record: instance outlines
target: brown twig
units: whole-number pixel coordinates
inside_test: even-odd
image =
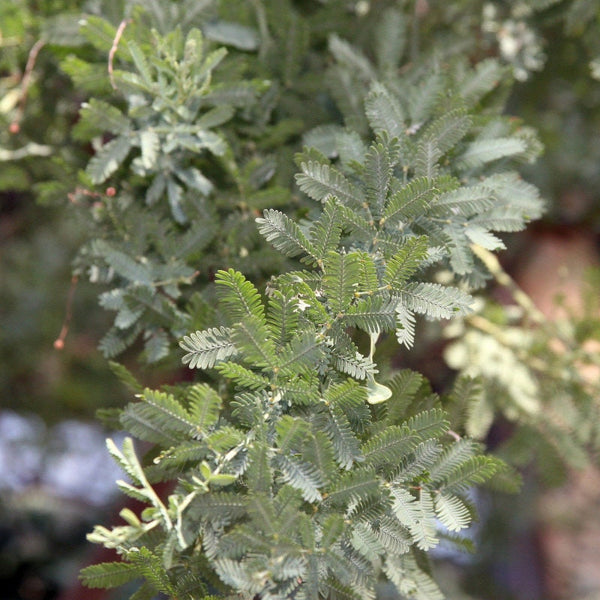
[[[67,299],[66,312],[64,321],[59,335],[53,344],[54,348],[61,351],[64,347],[64,342],[69,330],[69,325],[72,315],[72,308],[74,295],[78,281],[78,275],[72,275],[71,283]]]
[[[114,81],[113,61],[118,47],[119,42],[127,25],[130,21],[129,19],[125,19],[121,21],[121,22],[117,30],[113,43],[109,52],[108,61],[108,72],[111,85],[116,91],[117,87]]]
[[[11,133],[18,133],[20,129],[20,122],[23,117],[27,96],[32,74],[39,52],[46,42],[40,39],[36,41],[30,50],[21,82],[21,89],[17,112],[15,119],[10,126]]]

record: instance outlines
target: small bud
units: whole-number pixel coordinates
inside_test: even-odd
[[[18,122],[16,120],[9,125],[9,132],[12,134],[18,134],[20,131],[20,126]]]
[[[62,350],[64,347],[64,340],[60,338],[59,338],[54,341],[53,346],[56,350]]]
[[[106,195],[110,197],[114,197],[116,194],[116,190],[115,188],[111,186],[106,189]]]

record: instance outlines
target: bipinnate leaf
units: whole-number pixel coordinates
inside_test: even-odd
[[[457,496],[442,492],[435,495],[435,508],[436,514],[440,521],[449,531],[456,532],[468,527],[471,521],[471,515],[468,508],[461,499]]]
[[[217,285],[217,294],[229,320],[234,323],[245,319],[249,317],[254,317],[263,323],[266,323],[263,303],[259,293],[255,286],[241,273],[232,269],[226,270],[222,270],[218,271],[215,276],[215,281]]]
[[[219,327],[196,332],[184,337],[180,342],[180,347],[188,353],[183,357],[182,362],[192,368],[199,368],[203,369],[212,368],[219,361],[225,360],[237,354],[238,351],[231,340],[231,328]]]
[[[264,211],[263,218],[257,218],[258,230],[265,238],[269,242],[279,251],[288,257],[302,256],[309,259],[307,262],[313,262],[317,260],[318,253],[311,243],[302,232],[296,223],[281,212],[276,210],[271,209]]]
[[[90,588],[108,588],[117,587],[139,577],[139,572],[133,564],[125,562],[106,562],[88,566],[81,570],[79,577],[84,585]]]
[[[324,164],[314,161],[307,161],[300,164],[302,172],[294,177],[300,189],[313,199],[318,201],[323,202],[330,196],[334,196],[341,203],[351,208],[361,208],[365,199],[359,188],[352,183],[339,171],[328,164]]]
[[[370,125],[375,132],[384,131],[391,137],[401,138],[405,133],[405,127],[406,115],[399,101],[383,84],[376,82],[372,86],[370,91],[365,100],[366,114]]]
[[[124,134],[117,137],[102,146],[96,153],[89,162],[86,168],[86,172],[94,184],[100,184],[107,180],[112,174],[116,172],[127,156],[131,148],[132,142],[128,135]]]
[[[435,527],[435,515],[433,503],[430,492],[426,490],[421,489],[417,498],[404,488],[392,487],[391,492],[394,500],[392,508],[394,513],[401,524],[408,528],[417,547],[423,550],[428,550],[438,545],[439,541]]]
[[[326,297],[331,310],[335,314],[342,314],[348,309],[353,298],[356,290],[359,274],[359,257],[355,254],[342,254],[331,251],[327,256],[324,264],[323,291]]]

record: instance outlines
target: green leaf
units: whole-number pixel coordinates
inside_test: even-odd
[[[447,415],[441,408],[432,408],[434,409],[424,410],[409,418],[406,422],[406,426],[419,435],[422,440],[429,438],[438,437],[447,432],[449,425],[447,419]]]
[[[388,8],[382,12],[377,31],[377,35],[375,41],[375,53],[380,70],[394,69],[397,68],[403,55],[405,49],[407,38],[407,20],[404,14],[399,10],[395,8]]]
[[[263,218],[257,218],[258,230],[265,238],[269,242],[280,252],[289,257],[294,257],[299,255],[303,255],[306,262],[315,262],[318,258],[316,250],[300,229],[297,224],[281,212],[273,209],[263,211]]]
[[[322,537],[320,543],[321,548],[328,549],[339,539],[343,532],[345,527],[344,520],[342,516],[338,514],[329,514],[323,523],[322,532]]]
[[[123,365],[113,361],[109,361],[109,366],[112,372],[116,375],[120,382],[124,384],[127,388],[135,394],[140,394],[144,389],[133,374]]]
[[[527,147],[524,141],[518,138],[514,138],[504,137],[505,138],[486,139],[478,140],[471,142],[459,158],[461,165],[465,168],[469,168],[473,169],[503,158],[512,157],[526,152]]]
[[[413,450],[421,440],[420,436],[405,426],[390,426],[364,444],[362,448],[365,464],[371,465],[376,468],[388,465],[397,465],[405,458],[407,454]]]
[[[435,515],[432,497],[429,491],[421,489],[417,499],[404,488],[392,487],[391,490],[394,500],[392,508],[394,513],[401,524],[408,528],[418,548],[422,550],[429,550],[438,545],[439,541],[435,527]]]
[[[468,104],[473,105],[495,88],[501,80],[506,70],[496,59],[489,58],[478,62],[473,70],[469,70],[467,74],[460,83],[459,89],[459,93]]]
[[[127,46],[134,63],[145,85],[150,89],[153,84],[153,78],[148,60],[138,44],[137,44],[132,40],[128,40]]]
[[[325,433],[317,430],[311,435],[306,437],[303,444],[302,451],[302,457],[303,461],[314,466],[319,476],[319,480],[323,483],[329,483],[332,475],[337,472],[337,467],[335,460],[333,446]]]
[[[263,368],[274,368],[278,363],[276,347],[272,340],[267,326],[262,320],[253,315],[236,324],[232,329],[232,339],[235,346],[240,352],[245,360],[250,362],[253,366]]]
[[[446,474],[442,479],[441,486],[444,491],[452,493],[463,493],[470,487],[474,485],[483,483],[492,477],[501,467],[501,461],[488,456],[473,456]]]
[[[220,20],[215,22],[208,22],[204,24],[203,30],[206,38],[216,42],[234,47],[241,50],[252,51],[258,49],[259,38],[257,32],[251,28],[237,23]]]
[[[471,515],[469,510],[462,500],[456,496],[442,492],[435,495],[435,509],[437,516],[441,522],[449,531],[456,532],[468,527],[471,521]]]
[[[127,559],[131,561],[146,579],[158,590],[169,596],[176,596],[176,591],[170,581],[168,575],[160,557],[152,553],[147,547],[143,546],[129,550],[126,555]]]
[[[139,577],[139,573],[134,565],[124,562],[105,562],[89,566],[81,570],[79,577],[84,585],[89,588],[110,588],[122,585]]]
[[[399,101],[383,84],[377,82],[372,84],[370,91],[365,100],[366,114],[372,129],[376,132],[386,132],[391,138],[395,137],[401,139],[405,134],[405,128],[406,115]]]
[[[269,328],[279,346],[288,342],[297,330],[299,319],[299,303],[298,298],[283,293],[279,290],[274,290],[268,299],[268,306],[267,319]]]
[[[473,300],[471,296],[456,288],[429,283],[409,283],[403,287],[398,296],[404,305],[409,309],[433,319],[446,319],[460,315],[468,314]]]
[[[421,177],[412,180],[401,188],[391,196],[384,210],[381,225],[385,223],[388,228],[392,227],[402,221],[412,220],[427,213],[430,205],[439,192],[435,182],[427,177]]]
[[[240,388],[244,388],[252,390],[265,389],[269,386],[270,382],[268,379],[234,362],[222,362],[216,365],[216,369],[220,374],[228,379],[232,379]]]
[[[200,432],[205,432],[211,427],[216,424],[219,418],[222,402],[221,398],[218,393],[206,384],[196,384],[188,388],[187,393],[187,400],[189,403],[189,412],[195,431]]]
[[[230,269],[227,271],[221,270],[216,273],[215,277],[215,281],[217,285],[217,293],[220,303],[225,310],[225,312],[231,322],[239,321],[250,317],[254,317],[261,323],[266,324],[264,309],[260,295],[254,285],[249,281],[240,272]]]
[[[367,198],[372,212],[375,216],[380,215],[387,198],[392,179],[394,163],[394,159],[391,154],[389,144],[385,144],[380,141],[372,144],[366,156],[364,176],[367,190]]]
[[[291,376],[308,371],[314,371],[317,367],[324,353],[323,346],[323,341],[318,339],[314,331],[309,331],[296,334],[285,348],[281,352],[278,362],[278,366],[283,376]]]
[[[414,342],[416,321],[413,313],[405,307],[400,304],[396,305],[396,337],[399,344],[404,345],[408,348],[411,348]]]
[[[248,454],[249,465],[246,474],[249,490],[252,492],[268,493],[271,489],[273,474],[271,468],[269,456],[269,450],[266,444],[260,442],[256,442],[249,447]]]
[[[325,433],[331,442],[334,450],[336,460],[342,469],[350,469],[354,463],[362,457],[359,441],[353,432],[347,417],[339,406],[333,406],[327,411],[319,414],[315,416],[315,424],[319,429]]]
[[[328,304],[333,314],[342,314],[348,309],[356,291],[359,274],[359,258],[355,253],[349,254],[341,254],[333,252],[329,252],[324,262],[323,291],[327,299]]]
[[[372,66],[369,61],[358,48],[352,46],[347,42],[338,37],[336,34],[332,34],[329,39],[329,49],[335,58],[337,62],[342,63],[366,81],[372,81],[375,77],[375,73]]]
[[[416,177],[422,177],[431,182],[437,175],[439,171],[438,163],[443,154],[438,144],[437,138],[427,138],[420,141],[417,146],[417,154],[415,158],[415,173]]]
[[[114,173],[115,173],[127,156],[131,148],[131,138],[127,135],[119,135],[119,136],[102,146],[92,158],[85,169],[93,184],[99,184],[104,182]]]
[[[300,491],[305,501],[310,502],[319,502],[322,498],[318,488],[322,486],[322,481],[318,472],[314,465],[296,459],[285,455],[277,455],[274,462],[281,472],[282,478],[287,484]]]
[[[340,172],[330,165],[312,161],[300,163],[301,173],[295,175],[296,182],[301,190],[313,199],[321,202],[325,202],[329,196],[333,196],[343,204],[349,207],[356,208],[362,208],[365,199],[363,193]]]
[[[148,129],[141,132],[140,135],[141,160],[142,166],[146,169],[153,169],[156,165],[160,148],[160,139],[154,130]]]
[[[445,597],[431,576],[426,573],[418,563],[415,556],[410,553],[401,556],[391,555],[387,554],[383,569],[385,573],[394,584],[401,595],[406,598],[414,598],[418,600],[444,600]]]
[[[497,201],[492,191],[492,188],[484,184],[464,186],[457,189],[442,193],[437,199],[434,207],[432,207],[431,214],[439,215],[458,214],[465,216],[469,216],[478,214],[494,206]]]
[[[357,327],[369,333],[376,334],[385,331],[395,330],[396,320],[396,301],[377,297],[366,297],[360,299],[357,303],[350,306],[343,319],[344,324]]]
[[[441,155],[445,154],[459,142],[464,137],[471,127],[472,123],[471,117],[467,115],[465,109],[460,108],[447,111],[426,127],[422,134],[422,139],[434,142]]]
[[[142,394],[142,402],[128,404],[121,416],[121,421],[125,429],[141,439],[167,446],[176,445],[181,439],[187,437],[195,426],[187,411],[171,395],[147,389]]]
[[[217,362],[225,360],[237,354],[238,351],[231,339],[232,332],[231,328],[222,327],[218,328],[212,328],[202,331],[198,331],[187,336],[179,343],[180,347],[188,353],[182,359],[183,364],[187,364],[191,368],[199,368],[203,369],[212,368]]]
[[[310,229],[310,236],[312,244],[314,248],[313,255],[319,260],[323,260],[329,252],[337,250],[341,236],[342,228],[342,220],[340,217],[340,205],[330,198],[325,201],[322,214],[319,219],[313,222]]]
[[[428,240],[426,236],[420,236],[407,239],[402,246],[401,250],[387,261],[385,272],[383,278],[383,282],[387,285],[391,292],[395,292],[401,290],[404,283],[413,275],[427,255],[428,249]]]
[[[364,380],[369,376],[377,373],[377,368],[371,359],[360,354],[355,345],[347,335],[342,332],[336,332],[332,338],[333,344],[331,351],[335,361],[336,368],[350,376],[360,380]]]
[[[352,502],[356,502],[372,498],[377,498],[381,495],[380,481],[371,468],[359,467],[341,475],[334,483],[327,498],[327,502],[335,506],[346,506]]]
[[[386,516],[379,521],[378,526],[374,532],[377,540],[380,543],[383,550],[382,554],[388,553],[398,555],[404,554],[408,552],[412,544],[412,540],[408,532],[396,519]]]
[[[85,102],[81,105],[79,122],[74,127],[72,132],[73,138],[82,141],[86,141],[97,135],[106,132],[116,135],[122,134],[130,130],[130,120],[117,108],[102,100],[91,98],[89,102]]]

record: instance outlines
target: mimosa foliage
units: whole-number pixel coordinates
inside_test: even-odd
[[[479,325],[472,295],[494,274],[482,256],[505,247],[502,234],[523,229],[543,208],[537,189],[520,178],[518,167],[539,155],[540,145],[531,129],[504,114],[506,96],[518,63],[495,58],[478,19],[482,6],[473,0],[414,10],[412,3],[385,1],[374,3],[219,0],[124,2],[81,20],[79,52],[62,55],[61,66],[85,96],[72,135],[86,161],[57,159],[57,179],[39,187],[46,201],[67,196],[89,230],[75,271],[105,285],[99,304],[115,313],[114,324],[99,345],[111,357],[142,340],[145,361],[182,362],[198,376],[195,382],[145,390],[123,366],[115,370],[138,397],[115,416],[120,427],[153,448],[141,459],[130,436],[120,449],[110,440],[108,450],[129,478],[117,483],[122,492],[147,506],[139,516],[125,508],[122,526],[96,528],[88,539],[116,550],[121,560],[87,567],[81,577],[90,588],[140,584],[131,600],[156,597],[326,600],[375,598],[379,581],[392,584],[403,598],[442,599],[427,558],[443,539],[468,547],[461,534],[477,516],[470,490],[483,483],[508,490],[518,487],[518,475],[481,443],[499,410],[519,423],[519,431],[502,452],[513,463],[524,463],[524,440],[533,430],[541,458],[568,448],[575,463],[600,437],[592,425],[569,438],[583,414],[596,419],[597,409],[579,379],[561,387],[560,403],[572,388],[579,392],[572,411],[557,424],[558,408],[540,419],[542,387],[521,357],[534,355],[535,339],[523,337],[519,349],[467,329]],[[422,374],[393,368],[393,355],[419,344],[422,322],[456,319],[467,324],[449,353],[462,373],[449,393],[437,395]],[[166,499],[155,493],[156,482],[174,481]],[[499,355],[511,368],[499,376]],[[509,400],[493,393],[503,387]],[[460,361],[470,351],[479,357]]]

